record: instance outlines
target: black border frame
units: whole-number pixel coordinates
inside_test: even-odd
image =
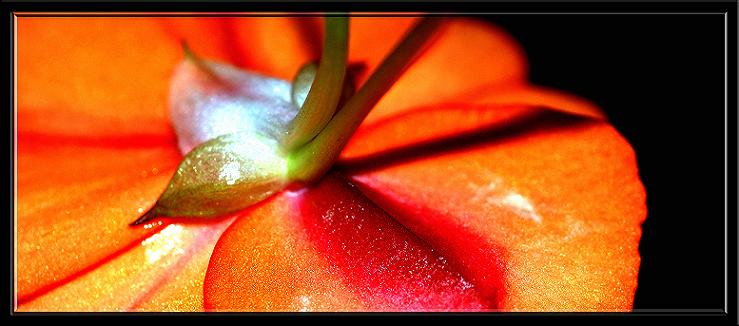
[[[441,2],[417,3],[361,2],[348,3],[328,2],[312,3],[298,2],[248,3],[228,1],[214,3],[192,2],[164,2],[146,3],[139,1],[78,2],[74,3],[46,2],[24,2],[11,0],[2,4],[3,17],[8,33],[2,33],[2,42],[8,45],[9,59],[3,67],[3,72],[10,89],[3,88],[3,98],[8,99],[10,107],[13,107],[13,55],[13,12],[45,12],[49,13],[90,12],[118,12],[141,13],[161,11],[193,12],[216,11],[230,12],[239,11],[281,12],[285,11],[308,12],[341,12],[345,11],[360,12],[374,12],[389,10],[395,13],[408,12],[558,12],[670,12],[725,12],[727,23],[727,70],[726,75],[727,135],[725,140],[727,148],[727,200],[726,204],[727,216],[727,311],[676,311],[613,313],[528,313],[460,314],[456,313],[398,314],[392,313],[374,314],[314,313],[307,316],[330,316],[335,317],[356,316],[371,317],[382,316],[461,317],[496,317],[528,320],[532,317],[549,317],[554,319],[574,317],[605,317],[621,320],[634,318],[645,319],[668,317],[683,320],[700,318],[706,321],[739,323],[737,319],[737,243],[736,238],[737,224],[737,206],[736,201],[737,173],[737,1],[708,2],[700,3],[684,1],[676,2],[584,2],[580,1],[564,2],[547,1],[503,2],[471,2],[457,3]],[[14,244],[12,218],[10,218],[9,250],[10,254],[10,284],[9,299],[10,315],[18,319],[34,316],[122,316],[182,315],[200,317],[201,313],[125,313],[21,313],[13,312],[12,248]],[[12,157],[14,150],[13,109],[8,114],[8,151],[11,155],[9,167],[9,192],[13,194],[14,161]],[[208,316],[296,316],[296,314],[259,314],[243,313],[229,314],[215,313]],[[8,197],[9,217],[14,215],[13,195]]]

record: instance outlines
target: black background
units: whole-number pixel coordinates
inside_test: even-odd
[[[647,192],[648,217],[644,225],[640,249],[642,260],[634,309],[724,309],[724,136],[724,15],[581,15],[486,15],[488,20],[504,28],[521,43],[528,56],[530,79],[533,83],[569,91],[594,101],[605,110],[612,123],[629,141],[635,149],[641,177]]]

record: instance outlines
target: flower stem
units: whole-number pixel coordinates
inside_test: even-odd
[[[383,61],[359,90],[342,108],[315,138],[303,146],[291,152],[288,162],[288,176],[290,180],[311,183],[323,176],[331,167],[352,135],[370,111],[424,48],[441,24],[441,19],[425,18],[418,22],[413,28]]]
[[[335,113],[342,90],[348,56],[348,42],[349,28],[348,17],[326,17],[325,22],[325,33],[323,51],[315,79],[304,103],[298,114],[291,124],[283,141],[284,150],[290,151],[303,145],[315,137],[326,125]]]

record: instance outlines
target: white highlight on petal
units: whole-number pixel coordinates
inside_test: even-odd
[[[506,206],[511,207],[522,215],[531,219],[538,223],[542,223],[542,218],[536,211],[531,203],[526,198],[519,194],[514,192],[509,192],[502,198],[501,203]]]
[[[142,241],[141,244],[145,249],[145,255],[148,263],[151,264],[155,263],[165,256],[172,255],[180,255],[184,253],[185,244],[183,240],[183,234],[184,228],[180,225],[173,224],[166,227],[158,233]]]
[[[299,311],[304,312],[308,312],[312,311],[311,306],[310,308],[311,301],[310,297],[305,295],[302,295],[298,297],[299,303]]]
[[[519,193],[511,189],[511,187],[505,184],[501,178],[494,175],[488,175],[489,182],[484,184],[472,182],[468,183],[467,187],[474,191],[474,196],[470,199],[475,202],[484,202],[488,208],[493,210],[504,208],[510,209],[518,215],[536,222],[541,223],[543,219],[534,206],[528,199]]]

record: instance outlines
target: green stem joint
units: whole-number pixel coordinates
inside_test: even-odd
[[[424,18],[415,26],[382,62],[360,89],[350,98],[334,116],[335,109],[327,110],[325,114],[320,114],[321,118],[331,115],[322,129],[306,135],[311,135],[315,136],[303,145],[298,147],[292,147],[289,152],[288,163],[288,179],[292,181],[299,181],[309,183],[315,182],[327,172],[338,158],[345,145],[367,115],[425,47],[442,23],[440,19]],[[341,88],[333,88],[328,91],[334,93],[331,97],[337,101],[341,93]],[[325,63],[323,58],[313,87],[317,86],[321,69]],[[306,102],[298,116],[309,109],[307,105],[310,98],[310,93]],[[339,43],[326,40],[324,45]],[[329,49],[324,49],[326,54],[330,53]],[[345,71],[345,66],[337,69]],[[327,33],[327,38],[333,34]]]

